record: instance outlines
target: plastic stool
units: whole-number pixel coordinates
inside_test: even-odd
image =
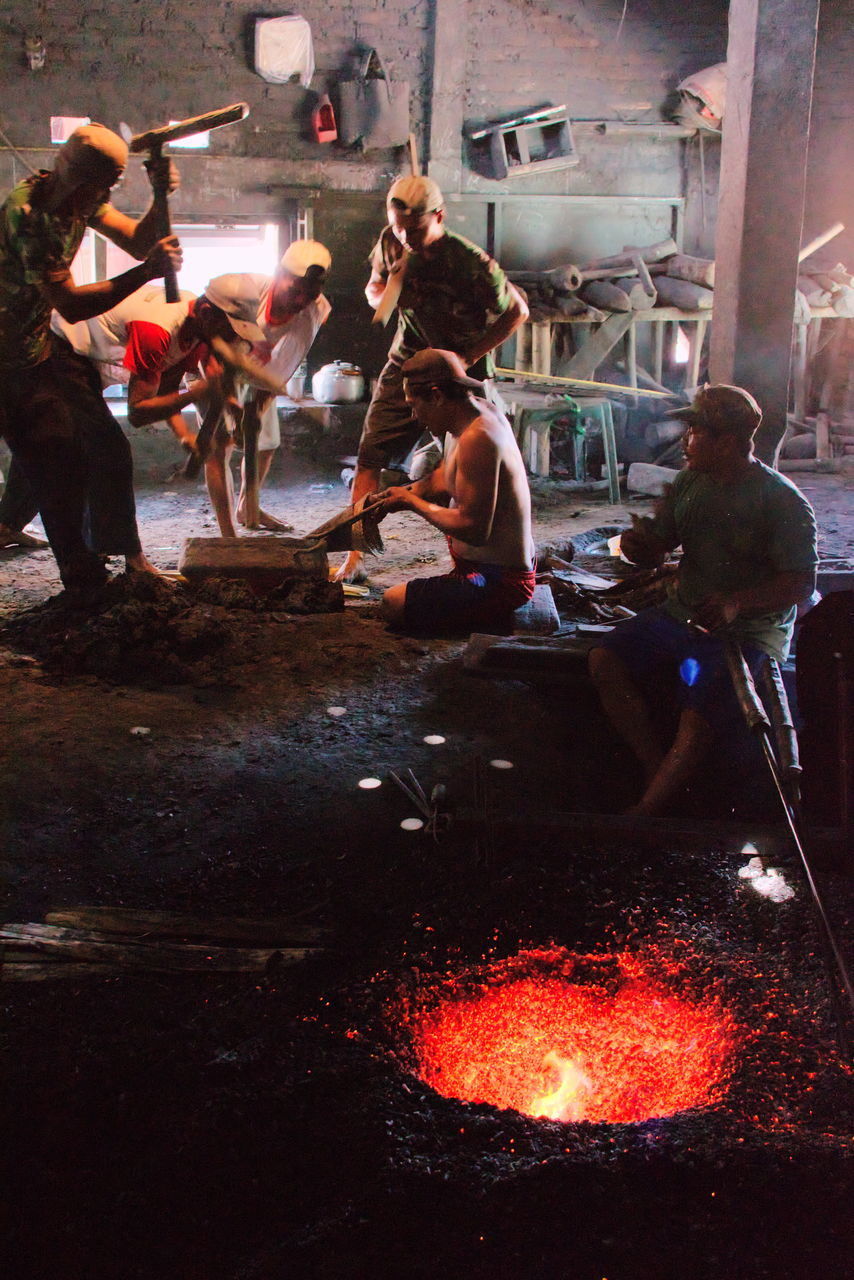
[[[597,423],[601,429],[604,452],[606,474],[608,482],[609,500],[611,504],[618,505],[621,500],[615,435],[611,402],[606,397],[583,397],[575,395],[571,398],[577,405],[583,422],[586,417]]]

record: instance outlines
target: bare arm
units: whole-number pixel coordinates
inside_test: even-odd
[[[487,329],[478,343],[468,350],[462,357],[469,368],[482,357],[503,343],[528,319],[529,311],[527,304],[515,286],[508,282],[508,287],[511,297],[511,305]]]
[[[153,201],[144,216],[138,220],[122,213],[110,204],[104,206],[98,215],[89,223],[120,248],[140,261],[146,258],[159,240],[160,213]],[[160,156],[157,161],[148,160],[145,165],[153,188],[163,190],[167,195],[176,190],[180,183],[178,170],[168,156]]]
[[[494,442],[485,431],[470,428],[457,446],[453,497],[454,506],[445,508],[420,495],[415,488],[389,488],[382,497],[391,510],[410,509],[444,533],[474,545],[485,545],[492,534],[499,482],[499,454]]]
[[[715,593],[702,602],[697,611],[697,622],[711,630],[725,623],[730,623],[742,614],[751,615],[781,612],[789,609],[807,599],[815,588],[816,577],[814,571],[806,572],[781,572],[760,586],[744,589],[729,594]]]
[[[114,278],[79,286],[75,284],[69,271],[65,276],[44,283],[43,290],[50,304],[66,320],[72,323],[89,319],[109,310],[151,280],[162,277],[170,264],[180,270],[182,255],[177,239],[171,236],[160,241],[151,251],[145,261]]]
[[[365,295],[371,307],[375,310],[384,296],[386,288],[390,280],[403,270],[404,260],[402,256],[392,267],[387,275],[383,275],[376,267],[372,268],[371,276],[365,289]]]
[[[193,381],[184,392],[177,389],[181,377],[168,379],[155,376],[146,377],[132,373],[128,388],[128,421],[131,426],[138,427],[166,420],[175,429],[172,420],[183,408],[204,398],[219,386],[218,375]]]

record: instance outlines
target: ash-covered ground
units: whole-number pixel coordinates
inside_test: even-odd
[[[50,909],[89,904],[226,916],[292,916],[324,928],[324,951],[296,967],[263,973],[107,975],[4,985],[8,1164],[16,1217],[10,1276],[137,1280],[259,1280],[361,1276],[774,1278],[845,1275],[851,1098],[836,1044],[817,932],[796,864],[783,862],[796,897],[780,904],[760,900],[738,876],[742,838],[647,842],[537,827],[536,815],[586,808],[619,813],[637,782],[619,763],[584,690],[535,690],[523,682],[474,679],[460,668],[461,643],[389,635],[368,598],[327,613],[302,613],[252,600],[193,599],[206,625],[188,623],[181,598],[136,601],[137,627],[96,636],[46,602],[59,590],[51,553],[2,553],[0,614],[11,626],[0,653],[4,754],[0,813],[6,921],[41,921]],[[639,948],[664,937],[694,958],[674,982],[708,982],[746,1029],[738,1065],[719,1108],[631,1126],[563,1125],[441,1098],[413,1077],[406,1012],[429,975],[550,945],[584,953]],[[157,480],[138,489],[144,547],[159,566],[174,569],[184,537],[215,532],[203,490]],[[265,503],[304,534],[347,502],[336,472],[289,461],[273,475]],[[399,828],[414,806],[388,779],[410,767],[428,791],[441,782],[457,812],[485,805],[494,819],[479,837],[462,824],[440,840]],[[416,519],[396,515],[382,526],[387,555],[370,566],[379,587],[444,567],[441,538]],[[628,523],[628,510],[546,486],[537,502],[537,539],[557,543],[584,529]],[[827,565],[854,558],[850,492],[841,476],[799,478],[818,510]],[[848,918],[844,881],[827,872],[823,883],[840,929]],[[758,827],[745,818],[742,839],[762,843]],[[357,787],[366,776],[383,780],[375,791]]]

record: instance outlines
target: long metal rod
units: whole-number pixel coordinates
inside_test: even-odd
[[[756,691],[752,676],[739,644],[734,641],[724,641],[725,654],[735,693],[749,730],[760,735],[764,755],[783,808],[792,839],[799,856],[820,924],[820,936],[828,972],[831,1000],[835,1010],[840,1049],[847,1062],[851,1062],[851,1052],[845,1022],[845,1014],[839,1003],[834,974],[834,962],[852,1011],[854,1011],[854,990],[843,955],[837,943],[801,839],[795,814],[785,793],[771,739],[771,725]]]
[[[678,399],[682,398],[679,393],[668,393],[634,388],[619,384],[613,384],[575,378],[568,378],[550,374],[543,374],[501,367],[496,367],[496,374],[511,376],[516,380],[535,380],[569,386],[587,387],[604,390],[609,390],[632,396],[642,396],[658,399]]]
[[[834,936],[822,899],[815,881],[798,830],[794,815],[782,785],[776,760],[767,732],[762,732],[762,746],[774,783],[782,804],[791,835],[799,856],[816,909],[820,919],[825,938],[837,967],[842,984],[854,1012],[854,988],[843,956]]]

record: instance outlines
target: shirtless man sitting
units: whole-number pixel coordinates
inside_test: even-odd
[[[442,464],[430,475],[410,487],[390,487],[377,498],[382,518],[393,511],[412,510],[447,536],[454,568],[446,575],[416,579],[387,589],[383,596],[382,611],[386,621],[417,631],[452,632],[509,627],[513,611],[531,599],[535,584],[530,492],[521,455],[509,422],[483,398],[483,384],[468,376],[461,358],[453,352],[429,348],[415,354],[402,365],[406,400],[419,424],[439,438],[446,434],[452,437]]]

